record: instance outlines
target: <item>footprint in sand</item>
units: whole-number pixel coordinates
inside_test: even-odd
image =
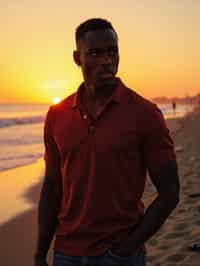
[[[169,244],[168,243],[163,245],[161,244],[159,247],[159,249],[162,250],[168,250],[169,248]]]
[[[176,233],[172,233],[165,235],[165,237],[163,238],[168,239],[174,239],[179,238],[183,236],[183,232],[174,232]]]
[[[200,226],[200,220],[196,221],[195,220],[195,225]]]
[[[177,215],[178,213],[179,215],[185,213],[186,211],[185,205],[183,208],[179,208],[177,211]]]
[[[148,245],[152,246],[156,246],[158,243],[157,239],[153,238],[148,241]]]
[[[166,261],[172,262],[175,264],[173,265],[177,265],[175,263],[181,262],[182,261],[186,258],[187,254],[182,254],[184,253],[180,254],[177,254],[171,255],[166,258]]]
[[[179,223],[181,224],[176,224],[173,228],[172,230],[177,231],[179,232],[180,230],[183,234],[183,232],[186,233],[185,231],[188,231],[188,227],[187,229],[188,225],[187,223]]]

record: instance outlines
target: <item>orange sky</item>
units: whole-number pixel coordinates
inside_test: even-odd
[[[26,0],[5,1],[0,0],[0,28],[1,36],[0,63],[0,78],[1,102],[51,102],[53,97],[59,97],[63,98],[74,92],[82,80],[80,71],[73,62],[72,53],[75,45],[74,40],[74,31],[78,24],[91,17],[101,17],[106,18],[112,22],[119,35],[120,59],[120,65],[118,74],[128,86],[133,88],[139,93],[148,98],[159,96],[177,96],[194,95],[200,92],[200,1],[184,0],[142,0],[138,1],[125,0],[118,4],[112,0],[108,2],[106,6],[99,1],[84,1],[84,4],[79,1],[70,2],[62,0],[52,1]]]

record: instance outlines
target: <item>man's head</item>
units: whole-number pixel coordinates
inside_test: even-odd
[[[117,72],[118,68],[119,59],[118,48],[118,39],[117,34],[114,29],[111,23],[103,19],[95,18],[94,19],[90,19],[84,22],[77,27],[75,36],[76,38],[76,51],[74,51],[73,55],[75,63],[80,66],[83,74],[84,80],[88,87],[93,88],[103,87],[107,87],[112,86],[115,82],[115,76]]]

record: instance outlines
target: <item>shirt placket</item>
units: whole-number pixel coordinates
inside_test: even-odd
[[[83,119],[88,121],[88,132],[90,133],[94,132],[95,128],[97,125],[100,118],[103,114],[104,112],[105,114],[107,107],[108,109],[108,103],[110,102],[110,98],[104,105],[100,107],[95,117],[96,118],[92,118],[85,112],[87,111],[83,111],[82,117]]]

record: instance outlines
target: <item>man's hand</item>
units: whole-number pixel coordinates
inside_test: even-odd
[[[118,256],[122,257],[131,256],[135,254],[136,247],[133,242],[133,240],[130,232],[127,236],[122,239],[115,241],[113,245],[110,250],[112,253]]]
[[[35,255],[34,266],[48,266],[48,265],[45,258],[41,258],[36,256]]]
[[[151,176],[152,181],[156,187],[158,192],[157,196],[153,201],[148,207],[142,219],[132,231],[128,233],[128,235],[114,244],[110,250],[114,254],[121,256],[129,256],[133,254],[137,247],[144,243],[157,232],[166,220],[170,214],[176,206],[179,200],[179,181],[176,162],[171,162],[166,165],[162,169],[160,176]]]
[[[111,248],[110,250],[113,254],[121,257],[125,257],[134,255],[135,252],[133,252],[133,248],[130,249],[130,247],[128,248],[125,246],[121,246],[117,248]]]

